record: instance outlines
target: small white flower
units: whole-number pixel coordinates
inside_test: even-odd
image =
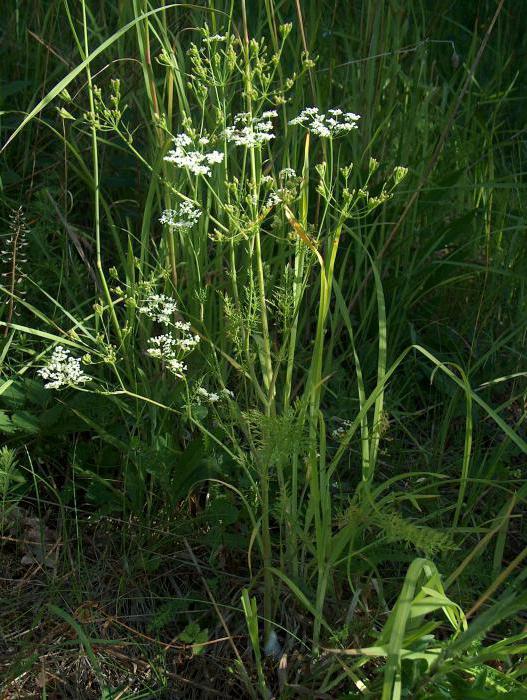
[[[197,394],[205,399],[209,402],[211,403],[215,403],[219,401],[220,397],[217,393],[213,392],[208,392],[205,388],[201,387],[199,387],[197,391]]]
[[[83,373],[81,366],[81,359],[72,357],[69,350],[58,345],[54,350],[48,364],[37,372],[43,379],[48,380],[44,387],[47,389],[58,389],[64,386],[72,386],[79,385],[91,380],[91,378]]]
[[[174,330],[148,339],[147,355],[162,361],[166,369],[178,378],[183,379],[187,368],[183,360],[198,344],[201,339],[199,335],[190,333],[191,325],[187,321],[171,321],[172,315],[176,309],[175,301],[161,294],[152,294],[147,300],[143,307],[139,307],[139,311],[146,314],[155,320],[160,321]]]
[[[167,334],[164,334],[152,337],[148,339],[149,348],[147,349],[147,353],[151,356],[157,358],[157,359],[168,360],[172,359],[174,352],[174,348],[176,341],[173,337]]]
[[[317,107],[308,107],[303,110],[297,117],[289,121],[289,125],[293,125],[304,124],[309,118],[314,116],[318,114],[319,110]]]
[[[183,148],[189,145],[191,145],[192,141],[190,137],[185,133],[184,132],[179,134],[174,137],[174,142],[177,147]]]
[[[179,378],[184,378],[184,374],[187,370],[187,367],[180,358],[176,357],[176,348],[179,344],[177,339],[167,334],[153,337],[148,340],[149,345],[147,352],[150,356],[163,361],[167,369],[175,376]]]

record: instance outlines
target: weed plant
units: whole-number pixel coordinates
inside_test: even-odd
[[[1,526],[6,580],[0,639],[5,697],[179,697],[462,698],[527,697],[525,666],[525,453],[523,127],[525,77],[518,68],[526,40],[508,3],[347,2],[209,1],[197,3],[48,1],[32,6],[9,0],[6,15],[2,119],[2,271],[0,432],[6,444],[0,453]]]

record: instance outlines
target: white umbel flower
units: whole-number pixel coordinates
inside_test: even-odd
[[[298,116],[288,122],[291,125],[299,125],[303,126],[315,135],[325,138],[338,136],[342,134],[358,128],[357,123],[361,116],[351,112],[344,112],[339,108],[330,109],[326,114],[320,112],[319,107],[307,107]]]
[[[143,305],[138,307],[139,313],[143,314],[156,321],[165,325],[169,324],[174,313],[177,309],[177,304],[175,300],[163,294],[151,294],[145,301]]]
[[[149,296],[144,307],[140,307],[140,310],[156,320],[161,322],[172,330],[148,339],[148,346],[146,351],[148,355],[161,361],[166,369],[176,377],[183,380],[187,371],[187,366],[184,362],[184,358],[198,345],[201,339],[199,335],[190,333],[191,327],[190,323],[183,321],[172,322],[171,317],[176,308],[174,301],[164,295],[155,295]]]
[[[193,227],[201,215],[201,209],[189,201],[184,201],[175,209],[170,209],[164,210],[159,220],[161,224],[165,224],[172,228],[181,229],[189,229]]]
[[[176,344],[178,348],[182,350],[187,352],[191,350],[198,345],[200,341],[200,337],[197,335],[191,335],[176,339]]]
[[[171,358],[166,363],[168,370],[176,377],[183,380],[188,368],[182,361],[175,358]]]
[[[179,345],[178,340],[170,335],[166,334],[152,337],[148,341],[148,346],[147,353],[152,357],[162,360],[165,366],[172,374],[178,378],[183,379],[187,370],[187,365],[185,365],[182,359],[177,357],[177,349]]]
[[[170,151],[164,158],[164,160],[173,163],[178,167],[186,169],[195,175],[211,176],[212,172],[210,166],[222,162],[224,155],[218,151],[213,151],[208,153],[197,150],[188,150],[188,147],[192,145],[192,139],[185,133],[180,133],[174,139],[175,149]],[[208,140],[202,138],[197,142],[201,145],[206,145]]]
[[[79,385],[91,380],[90,377],[83,373],[81,366],[81,359],[72,357],[68,349],[58,345],[55,348],[47,365],[39,370],[38,373],[44,380],[48,380],[44,385],[46,389],[58,389],[62,387]]]
[[[224,133],[226,140],[239,146],[252,147],[258,147],[276,137],[272,134],[273,125],[271,119],[278,116],[276,110],[264,111],[260,117],[252,117],[247,113],[240,113],[235,116],[233,122],[233,126],[227,127]]]
[[[220,397],[218,393],[212,392],[208,392],[204,387],[199,387],[197,391],[198,395],[206,400],[211,403],[215,403],[219,401]]]
[[[152,337],[148,339],[148,347],[147,352],[149,355],[158,359],[167,360],[173,358],[176,341],[173,337],[167,334],[164,334]]]
[[[279,179],[281,180],[285,180],[296,177],[296,171],[292,168],[283,168],[279,173]]]
[[[210,403],[216,403],[226,398],[230,399],[234,399],[234,395],[233,392],[226,388],[223,388],[215,392],[210,392],[206,389],[201,386],[196,390],[196,395],[198,403],[201,403],[202,399]]]

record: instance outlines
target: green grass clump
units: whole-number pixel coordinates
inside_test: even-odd
[[[12,69],[2,97],[2,271],[0,432],[6,443],[0,455],[2,561],[20,593],[1,592],[5,604],[0,627],[6,698],[29,693],[78,697],[330,697],[411,698],[525,697],[524,577],[525,434],[523,145],[524,81],[517,58],[525,52],[525,36],[506,4],[319,2],[104,2],[48,0],[33,7],[9,0],[3,58]]]

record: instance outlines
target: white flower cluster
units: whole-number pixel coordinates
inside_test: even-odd
[[[270,208],[278,205],[282,203],[285,195],[287,195],[287,190],[283,188],[280,188],[275,191],[271,192],[268,197],[266,203],[266,207]]]
[[[181,348],[181,341],[186,339],[177,339],[168,334],[163,334],[149,339],[147,353],[152,357],[162,360],[168,369],[175,377],[183,379],[187,368],[181,358],[178,358],[177,353],[178,348]],[[191,346],[193,347],[200,341],[198,336],[197,341]]]
[[[290,179],[296,177],[296,171],[292,168],[283,168],[279,173],[279,179],[281,180],[285,180]]]
[[[234,125],[226,128],[224,134],[227,141],[232,142],[236,145],[248,147],[258,147],[276,137],[272,134],[273,125],[271,119],[278,116],[276,110],[264,111],[260,117],[252,117],[247,113],[240,113],[235,116],[233,121]]]
[[[219,393],[217,392],[208,392],[204,387],[199,387],[197,391],[198,403],[201,397],[210,403],[217,403],[223,397],[235,398],[233,392],[228,389],[221,389]]]
[[[175,300],[163,294],[151,294],[145,301],[143,305],[138,307],[139,312],[158,322],[166,325],[166,324],[170,323],[172,316],[177,309],[177,304]]]
[[[215,403],[219,401],[220,397],[218,393],[212,392],[208,392],[204,387],[199,387],[197,391],[198,395],[206,400],[211,403]]]
[[[185,229],[190,229],[198,220],[201,214],[201,209],[189,201],[184,201],[175,209],[170,209],[164,210],[159,220],[161,224],[165,224],[172,228]]]
[[[183,361],[185,356],[193,350],[200,341],[200,336],[191,333],[191,324],[180,320],[172,321],[172,317],[177,308],[175,300],[163,294],[152,294],[146,300],[143,306],[138,307],[139,312],[166,326],[170,327],[179,334],[166,333],[148,338],[147,354],[154,358],[162,360],[167,369],[178,378],[183,379],[188,366]]]
[[[339,108],[331,109],[325,114],[320,112],[318,107],[307,107],[297,117],[289,121],[289,125],[302,125],[312,133],[321,137],[333,137],[357,128],[357,122],[361,116],[350,112],[344,112]]]
[[[352,421],[345,419],[342,420],[342,424],[332,431],[331,435],[334,440],[340,440],[345,437],[346,434],[352,425]]]
[[[47,365],[39,370],[38,373],[43,379],[48,380],[44,387],[47,389],[58,389],[64,386],[78,385],[90,381],[90,377],[84,374],[81,368],[81,359],[72,357],[68,349],[58,345],[55,348]]]
[[[185,133],[180,133],[174,139],[175,149],[170,151],[164,158],[165,161],[174,163],[177,167],[186,168],[192,173],[196,175],[210,176],[212,172],[210,165],[223,162],[224,154],[218,151],[204,152],[196,150],[188,150],[188,147],[192,145],[192,139]],[[204,138],[199,139],[199,145],[207,145],[208,140],[205,136]]]

